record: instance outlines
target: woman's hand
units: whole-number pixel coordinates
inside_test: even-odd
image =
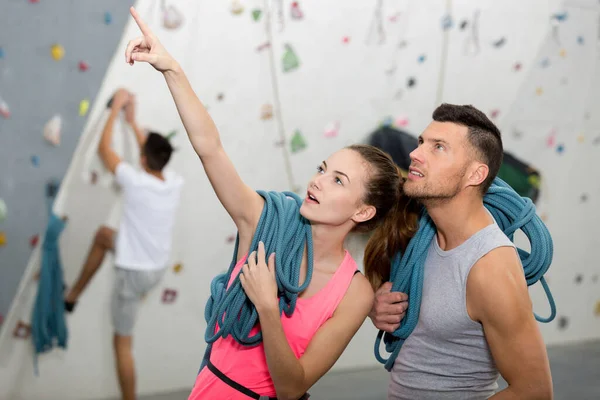
[[[267,263],[265,263],[265,253],[264,244],[260,242],[258,248],[258,254],[252,252],[247,259],[248,263],[243,266],[241,275],[239,275],[242,286],[248,297],[255,306],[260,314],[263,310],[278,309],[278,289],[275,274],[275,253],[271,254]],[[258,260],[255,259],[258,255]]]
[[[143,36],[137,38],[130,41],[127,46],[125,54],[126,62],[133,66],[135,61],[146,62],[153,66],[157,71],[164,72],[171,70],[175,67],[176,63],[156,37],[142,20],[135,9],[131,6],[130,12],[142,32]]]

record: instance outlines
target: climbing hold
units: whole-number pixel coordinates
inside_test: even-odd
[[[235,15],[239,15],[244,11],[244,7],[240,4],[239,0],[233,0],[230,8],[231,12]]]
[[[301,10],[297,1],[295,1],[291,3],[291,9],[290,14],[291,12],[291,18],[295,20],[299,20],[303,19],[304,16],[302,11]]]
[[[104,13],[104,21],[106,25],[110,25],[112,22],[112,16],[108,11]]]
[[[304,138],[299,130],[296,130],[292,138],[290,143],[291,145],[291,151],[292,153],[296,153],[306,148],[307,144]]]
[[[336,137],[338,135],[340,124],[338,120],[327,125],[324,132],[324,136],[328,138]]]
[[[4,51],[2,47],[0,47],[0,59],[4,58]]]
[[[78,65],[79,70],[82,72],[84,72],[88,70],[89,69],[89,65],[85,62],[84,61],[80,61]]]
[[[468,26],[468,22],[467,20],[463,20],[460,25],[460,29],[463,30]]]
[[[4,246],[6,243],[6,234],[4,232],[0,231],[0,246]]]
[[[53,59],[57,61],[61,60],[64,56],[65,52],[64,47],[58,44],[55,44],[51,46],[51,55]]]
[[[39,157],[36,155],[32,155],[31,157],[31,161],[33,166],[38,167],[40,163]]]
[[[568,17],[568,13],[566,12],[562,12],[564,13],[556,13],[551,16],[551,19],[553,19],[560,22],[564,22]]]
[[[273,115],[273,106],[269,104],[264,104],[261,108],[260,116],[261,120],[268,120],[272,119]]]
[[[342,38],[342,42],[345,44],[348,44],[350,42],[350,38],[349,36],[345,36]]]
[[[36,247],[39,241],[39,235],[36,234],[31,237],[29,241],[32,248]]]
[[[588,199],[588,195],[585,193],[583,193],[582,195],[581,193],[580,200],[582,203],[587,201]]]
[[[583,280],[583,276],[582,274],[578,274],[575,278],[575,283],[577,284],[581,284]]]
[[[62,119],[61,119],[60,115],[54,115],[45,125],[43,131],[43,136],[51,145],[57,146],[60,144],[61,132]]]
[[[424,55],[420,55],[418,58],[418,62],[421,63],[422,63],[426,60],[426,56]]]
[[[494,47],[499,48],[503,46],[506,42],[506,38],[504,37],[501,38],[493,42]]]
[[[408,118],[404,117],[398,117],[395,122],[395,125],[399,127],[405,127],[409,125],[409,121]]]
[[[538,87],[537,89],[536,87],[536,94],[539,96],[543,94],[543,89],[542,87]]]
[[[178,28],[182,25],[184,18],[183,13],[181,12],[172,5],[170,5],[163,10],[163,17],[162,21],[163,27],[170,30],[174,30]]]
[[[169,304],[173,303],[176,299],[177,295],[177,291],[174,289],[165,289],[162,296],[162,302],[165,304]]]
[[[385,127],[389,127],[393,125],[393,120],[391,116],[386,116],[381,123],[381,126]]]
[[[0,199],[0,222],[2,222],[6,219],[7,211],[7,206],[5,202],[1,197]]]
[[[564,58],[566,57],[566,51],[565,49],[561,49],[559,53],[560,56]]]
[[[400,17],[402,13],[400,12],[398,12],[388,17],[388,20],[393,23],[397,22],[398,18]]]
[[[98,179],[98,173],[96,171],[92,171],[91,173],[90,180],[91,184],[94,185],[97,183]]]
[[[181,263],[177,263],[179,264],[174,265],[173,269],[174,273],[180,273],[183,267]]]
[[[515,71],[520,71],[522,67],[522,64],[518,62],[516,63],[515,63],[514,67],[513,67]]]
[[[583,36],[578,36],[577,41],[578,44],[582,45],[584,44],[584,40]]]
[[[89,100],[85,99],[81,101],[79,105],[79,114],[80,116],[84,116],[86,115],[89,108]]]
[[[262,10],[260,9],[254,9],[252,12],[252,17],[254,21],[258,21],[260,18],[262,14]]]
[[[556,132],[553,128],[546,140],[546,143],[548,147],[554,147],[555,142],[557,133]]]
[[[218,93],[217,98],[218,101],[222,101],[224,98],[224,94],[222,93]]]
[[[166,139],[170,141],[176,134],[178,132],[175,130],[173,130],[167,134]]]
[[[595,138],[594,137],[593,144],[596,145],[600,145],[600,136],[599,136]]]
[[[416,79],[414,77],[410,77],[407,82],[407,86],[410,88],[410,87],[414,87],[416,84]]]
[[[297,56],[292,48],[290,44],[285,44],[285,51],[282,58],[283,68],[283,72],[289,72],[298,68],[300,64],[299,60]]]
[[[270,47],[272,45],[268,41],[264,43],[258,46],[257,46],[256,50],[257,52],[261,52],[261,51]]]
[[[30,325],[27,324],[20,320],[19,320],[13,332],[13,335],[15,338],[26,339],[30,336],[31,329]]]
[[[562,154],[565,150],[565,148],[563,144],[561,144],[557,146],[556,151],[560,154]]]
[[[448,14],[446,14],[442,19],[441,24],[442,22],[442,28],[443,30],[447,30],[451,28],[453,26],[453,22],[452,17]]]
[[[231,243],[235,242],[236,239],[236,235],[229,235],[226,239],[226,243]]]
[[[548,67],[550,63],[550,60],[548,58],[544,58],[540,63],[541,67],[544,68]]]
[[[562,316],[559,318],[558,319],[558,323],[559,329],[563,330],[567,328],[569,321],[568,317]]]
[[[579,134],[581,135],[578,135],[577,139],[579,143],[583,143],[585,140],[585,136],[583,134]]]
[[[594,313],[596,317],[600,317],[600,300],[598,301],[597,302],[595,306]]]
[[[490,114],[491,118],[493,119],[497,118],[499,114],[499,110],[495,109],[496,110],[492,110]]]
[[[46,185],[46,197],[49,198],[54,198],[58,192],[59,186],[59,182],[56,180],[50,180]]]

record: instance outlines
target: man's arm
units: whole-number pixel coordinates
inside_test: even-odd
[[[135,133],[136,139],[140,149],[143,147],[146,140],[146,136],[144,132],[140,129],[136,122],[135,97],[134,95],[130,93],[128,102],[125,106],[125,119]]]
[[[494,360],[501,374],[508,383],[508,387],[490,398],[494,400],[507,400],[511,399],[528,400],[539,399],[547,400],[553,398],[552,380],[546,348],[533,313],[532,306],[522,268],[513,247],[501,247],[492,251],[478,261],[472,269],[467,282],[467,310],[472,319],[481,323]]]
[[[115,151],[111,147],[113,132],[113,128],[114,122],[117,117],[120,110],[115,107],[113,101],[113,106],[109,117],[105,124],[99,144],[98,151],[99,155],[107,169],[112,173],[115,174],[116,169],[121,160]]]

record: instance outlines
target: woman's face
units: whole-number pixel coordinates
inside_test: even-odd
[[[315,174],[308,185],[306,196],[300,209],[300,214],[314,224],[321,224],[337,226],[345,224],[352,225],[370,219],[374,214],[374,208],[363,204],[366,184],[369,175],[369,165],[356,151],[349,149],[342,149],[332,155],[318,166]]]

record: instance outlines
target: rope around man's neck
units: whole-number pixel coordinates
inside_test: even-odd
[[[535,207],[530,199],[520,196],[500,178],[496,178],[484,198],[484,204],[493,216],[502,231],[514,242],[513,236],[517,229],[521,229],[527,237],[532,248],[530,253],[517,247],[528,287],[540,280],[550,305],[551,315],[545,318],[534,315],[539,322],[551,322],[556,314],[556,306],[549,288],[543,276],[551,265],[553,254],[553,243],[549,231],[535,212]],[[391,370],[404,342],[416,327],[419,317],[423,283],[424,267],[428,249],[436,233],[435,225],[428,214],[424,212],[419,222],[419,228],[416,234],[411,240],[403,257],[399,252],[392,260],[390,279],[393,291],[408,293],[409,307],[399,328],[391,334],[380,331],[377,336],[374,350],[376,359],[383,364],[387,370]],[[384,359],[379,352],[382,336],[386,347],[386,352],[391,353],[388,359]]]
[[[272,192],[256,191],[266,200],[248,254],[258,249],[259,240],[264,243],[267,258],[274,251],[276,260],[276,277],[280,299],[279,303],[280,313],[284,312],[290,317],[294,311],[298,296],[310,283],[313,270],[313,251],[312,234],[310,222],[300,215],[299,210],[303,200],[293,192]],[[205,366],[209,358],[212,345],[219,337],[227,338],[230,334],[239,344],[250,346],[260,343],[262,339],[261,331],[250,337],[250,332],[258,321],[258,314],[253,304],[247,297],[240,283],[239,276],[235,277],[230,287],[226,289],[238,257],[239,232],[236,239],[234,253],[228,271],[215,277],[211,283],[211,295],[205,307],[205,318],[207,325],[205,336],[207,347],[200,370]],[[300,272],[305,246],[307,250],[307,274],[303,284],[299,285]]]

